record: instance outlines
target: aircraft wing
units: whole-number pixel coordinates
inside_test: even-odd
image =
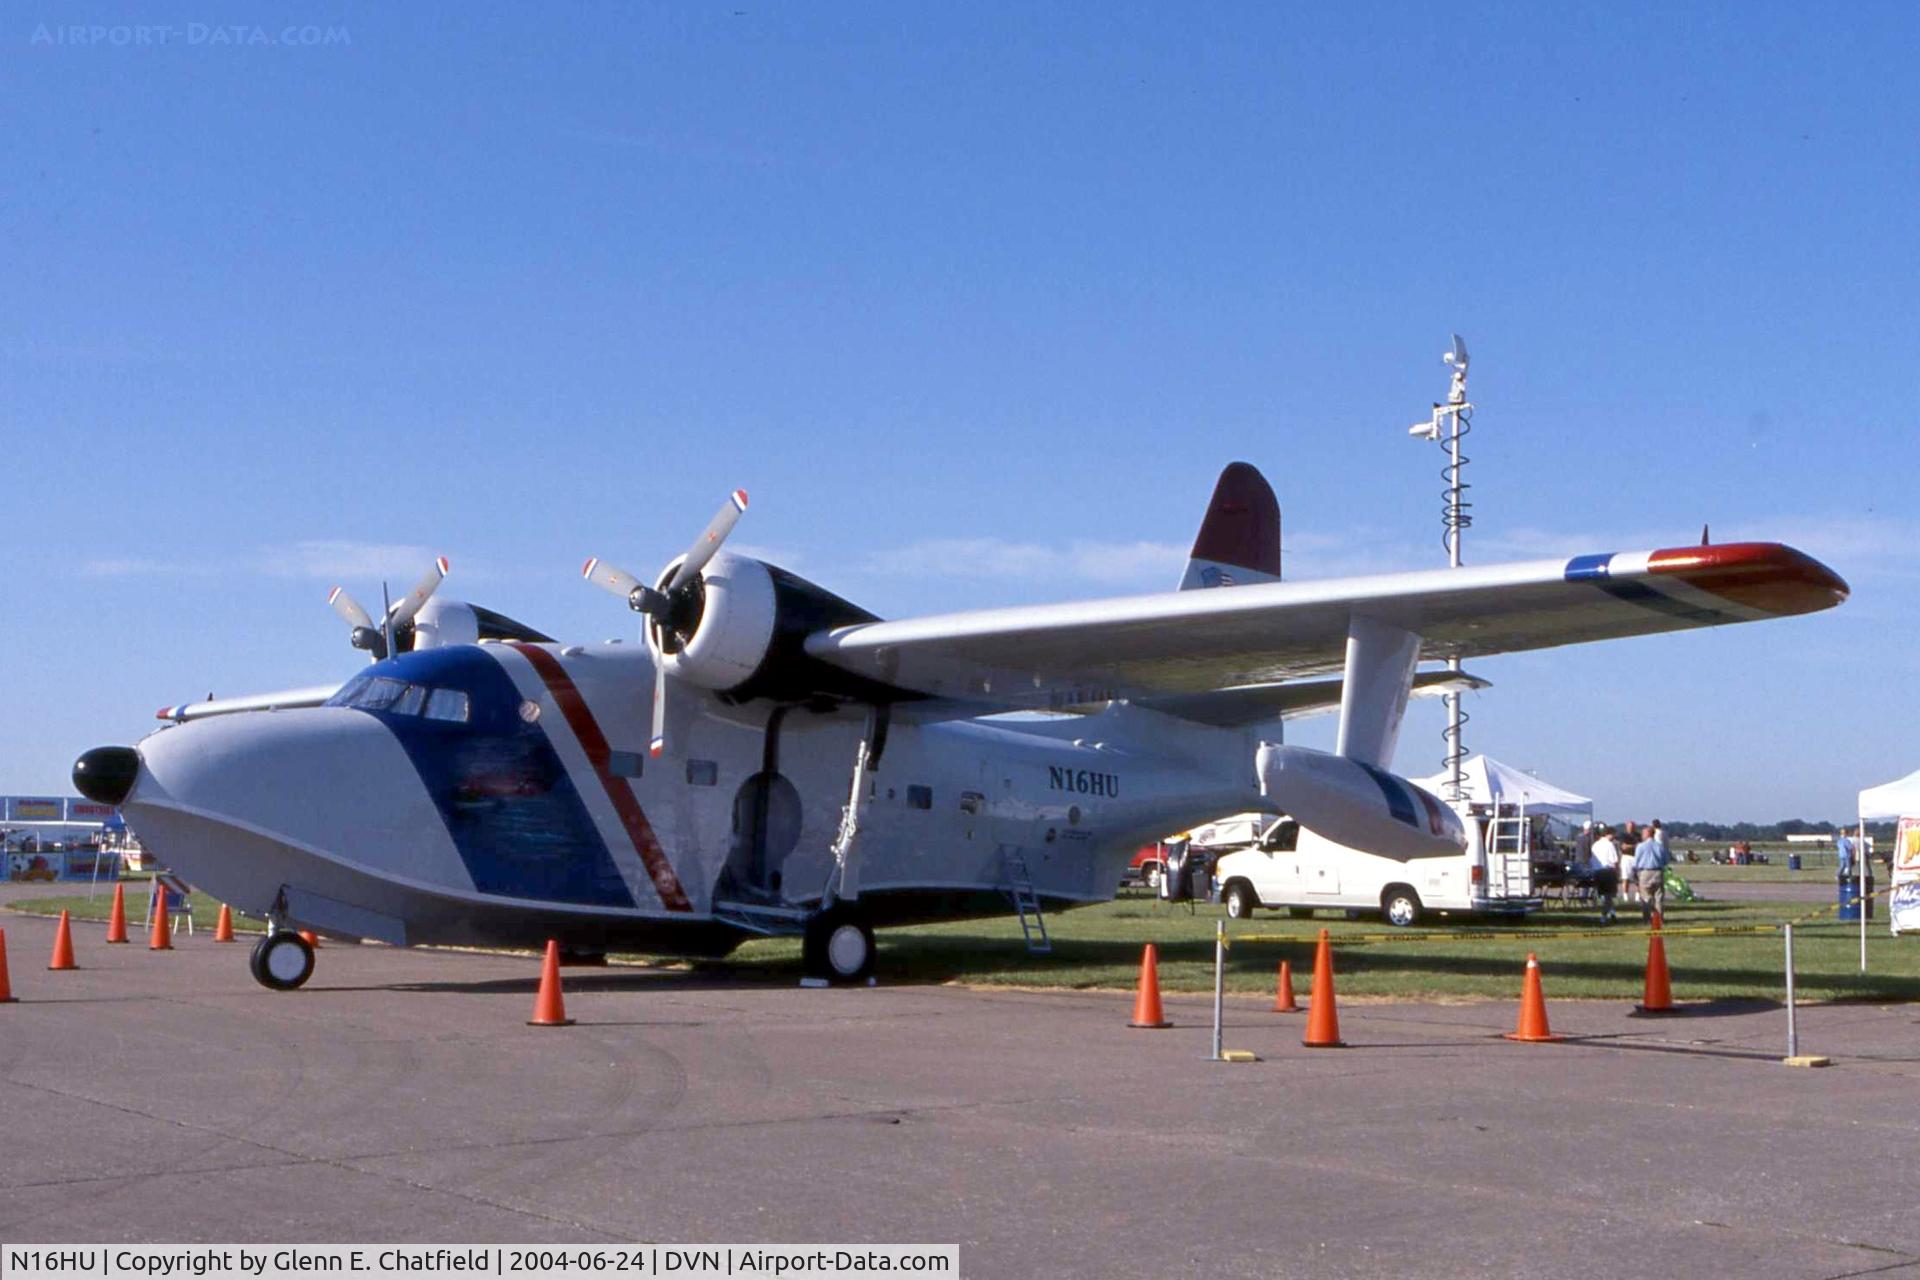
[[[336,684],[219,699],[212,699],[162,708],[156,714],[156,719],[178,722],[243,712],[319,706],[342,687]]]
[[[1318,581],[1270,583],[1063,604],[996,609],[854,625],[815,633],[806,640],[807,653],[834,666],[923,695],[1006,706],[1061,709],[1109,699],[1191,694],[1326,675],[1342,670],[1351,620],[1360,617],[1418,634],[1422,660],[1472,657],[1801,614],[1836,606],[1850,593],[1846,583],[1828,567],[1789,546],[1745,542]]]

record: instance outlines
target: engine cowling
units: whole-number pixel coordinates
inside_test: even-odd
[[[804,638],[817,630],[878,620],[873,614],[788,571],[750,557],[720,552],[703,568],[684,615],[649,622],[657,652],[662,654],[668,675],[741,702],[760,697],[799,702],[816,697],[890,701],[902,694],[814,659],[804,651]],[[678,566],[678,559],[658,579],[664,588]]]

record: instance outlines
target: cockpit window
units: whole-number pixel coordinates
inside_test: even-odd
[[[388,677],[363,674],[352,679],[328,701],[327,705],[413,716],[449,723],[468,723],[472,717],[470,695],[462,690],[429,687]]]
[[[391,708],[406,692],[409,686],[404,682],[386,677],[372,677],[344,704],[365,710],[382,710]]]
[[[424,713],[427,719],[451,722],[464,723],[470,719],[470,701],[468,693],[458,690],[441,688],[432,690],[427,699]]]

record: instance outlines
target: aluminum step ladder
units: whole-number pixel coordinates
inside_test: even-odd
[[[1000,849],[1006,881],[1005,889],[1018,915],[1027,951],[1031,954],[1051,953],[1051,945],[1040,903],[1034,888],[1029,868],[1021,849],[1003,845]]]
[[[1529,823],[1523,806],[1517,811],[1493,816],[1488,822],[1486,855],[1488,897],[1495,899],[1524,899],[1532,896],[1532,873]]]

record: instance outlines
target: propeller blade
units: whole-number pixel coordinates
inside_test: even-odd
[[[664,656],[655,651],[655,681],[652,714],[652,728],[649,746],[649,755],[656,758],[662,755],[665,743],[665,718],[666,676]]]
[[[634,575],[596,558],[589,558],[583,565],[582,576],[591,583],[630,602],[634,591],[644,585]]]
[[[354,628],[373,629],[373,620],[366,610],[340,586],[334,586],[328,595],[327,602],[341,618]]]
[[[396,629],[411,621],[418,611],[433,594],[450,569],[449,561],[444,556],[437,557],[432,567],[408,594],[390,606],[387,620],[389,625]]]
[[[747,507],[748,499],[744,489],[736,489],[731,494],[701,536],[689,550],[667,588],[669,593],[676,591],[697,576],[712,559]]]

